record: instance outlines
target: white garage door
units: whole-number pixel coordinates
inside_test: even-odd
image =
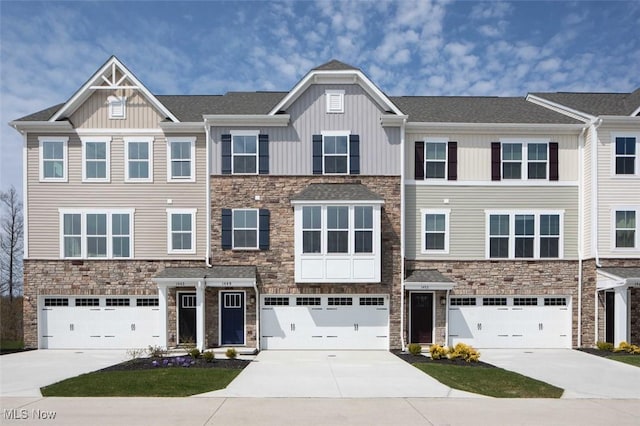
[[[260,324],[261,330],[261,349],[388,349],[389,318],[388,297],[384,295],[289,295],[285,296],[262,296]]]
[[[150,345],[158,345],[160,341],[160,316],[157,298],[151,297],[76,297],[56,296],[42,298],[39,319],[40,347],[52,349],[117,349],[146,348]]]
[[[570,297],[506,297],[498,296],[484,297],[452,297],[450,301],[449,316],[449,343],[453,345],[459,342],[469,344],[477,348],[571,348],[571,318]]]

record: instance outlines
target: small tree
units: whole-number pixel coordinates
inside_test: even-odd
[[[0,191],[0,294],[4,295],[7,294],[12,302],[14,295],[22,294],[23,272],[23,264],[22,260],[23,252],[23,208],[16,190],[12,185],[9,191]]]

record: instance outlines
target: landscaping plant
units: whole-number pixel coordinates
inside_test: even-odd
[[[429,348],[430,355],[433,360],[436,360],[441,359],[446,357],[448,353],[448,348],[442,346],[438,344],[432,344]]]
[[[193,348],[188,352],[191,357],[191,358],[195,359],[199,358],[201,354],[199,349],[195,348]]]
[[[453,349],[449,349],[448,357],[451,359],[461,358],[467,362],[477,362],[480,357],[480,353],[475,349],[471,346],[463,343],[457,343]]]
[[[230,348],[226,350],[226,354],[227,358],[231,359],[235,359],[237,356],[238,355],[236,350],[234,348]]]
[[[420,344],[414,343],[410,343],[407,348],[409,353],[413,355],[420,355],[422,350],[422,346]]]
[[[614,350],[614,345],[611,343],[602,341],[598,341],[596,345],[599,350],[608,351],[610,352]]]
[[[213,351],[206,351],[202,353],[202,357],[205,361],[209,363],[214,361],[215,355]]]

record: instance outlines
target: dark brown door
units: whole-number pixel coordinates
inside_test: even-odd
[[[433,293],[411,293],[411,330],[410,343],[433,343]]]
[[[605,293],[605,338],[606,342],[614,344],[614,340],[615,338],[614,334],[615,302],[615,292],[609,291]]]

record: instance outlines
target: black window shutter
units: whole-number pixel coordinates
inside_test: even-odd
[[[322,135],[313,135],[313,147],[312,145],[313,153],[313,174],[322,174],[323,170],[323,157],[322,152],[323,154],[322,144],[323,142]]]
[[[266,209],[259,209],[259,250],[268,250],[270,243],[270,211]]]
[[[360,160],[359,139],[359,135],[350,135],[349,140],[349,152],[350,156],[349,160],[350,164],[350,174],[354,175],[360,174]]]
[[[269,136],[266,134],[260,134],[258,138],[259,140],[259,144],[258,148],[259,152],[259,174],[269,174]]]
[[[448,144],[448,151],[447,155],[448,163],[448,173],[447,180],[457,180],[457,142],[451,140]]]
[[[231,134],[222,134],[221,137],[221,160],[222,158],[221,167],[222,165],[221,172],[223,174],[232,174],[232,167],[231,138]]]
[[[491,142],[491,177],[492,181],[497,181],[501,180],[501,142]]]
[[[424,156],[424,141],[415,141],[415,180],[423,180],[425,171],[424,170],[425,157]]]
[[[559,172],[558,149],[558,142],[549,142],[549,181],[559,181]]]
[[[233,230],[232,219],[232,209],[222,209],[222,249],[232,249],[232,234]]]

